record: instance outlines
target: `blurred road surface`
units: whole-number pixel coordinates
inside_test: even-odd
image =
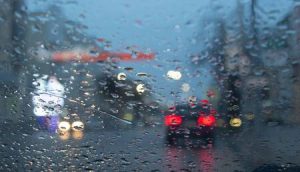
[[[278,126],[265,126],[261,128],[254,127],[244,128],[243,130],[230,132],[220,129],[216,135],[216,139],[214,144],[201,142],[195,142],[195,140],[187,138],[180,140],[173,145],[166,144],[164,138],[164,130],[163,126],[150,127],[130,127],[122,129],[116,129],[96,128],[88,127],[84,132],[73,132],[63,135],[59,135],[54,132],[39,130],[27,123],[27,127],[7,124],[1,124],[0,137],[1,137],[0,146],[0,154],[1,158],[0,171],[78,171],[186,171],[220,171],[224,172],[229,171],[251,171],[263,164],[275,164],[285,166],[296,164],[300,165],[299,153],[300,155],[300,138],[297,136],[300,131],[300,127]]]

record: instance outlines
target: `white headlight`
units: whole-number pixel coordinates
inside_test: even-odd
[[[145,88],[144,84],[138,84],[136,87],[136,91],[140,94],[144,93],[145,92]]]
[[[177,71],[171,71],[173,70],[167,72],[167,77],[174,80],[180,80],[182,76],[181,72]]]
[[[84,125],[82,121],[76,121],[72,123],[72,130],[77,131],[82,131],[84,129]]]
[[[63,132],[69,131],[71,127],[69,122],[65,121],[61,121],[60,123],[59,121],[58,128],[59,130]]]
[[[126,80],[127,76],[125,73],[120,73],[117,75],[117,79],[120,80]]]

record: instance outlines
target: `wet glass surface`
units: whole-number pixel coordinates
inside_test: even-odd
[[[0,171],[208,171],[300,171],[300,140],[298,136],[300,131],[300,0],[205,0],[201,1],[193,0],[185,2],[168,0],[150,1],[128,1],[114,0],[110,1],[48,0],[0,0],[0,160]]]

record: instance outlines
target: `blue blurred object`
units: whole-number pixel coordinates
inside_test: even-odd
[[[50,132],[55,132],[57,128],[59,120],[59,116],[38,116],[37,118],[37,122],[39,126],[40,129],[44,130],[48,130]]]

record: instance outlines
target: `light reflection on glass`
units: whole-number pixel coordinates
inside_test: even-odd
[[[213,148],[208,145],[208,147],[204,149],[199,150],[198,154],[199,160],[198,158],[199,162],[200,171],[207,172],[213,172],[214,170],[214,166],[215,164],[214,159],[214,155]]]
[[[73,131],[72,134],[72,138],[76,140],[80,140],[83,139],[84,135],[83,131]]]
[[[195,143],[196,140],[191,139],[187,139],[187,140],[180,142],[180,139],[176,144],[172,145],[167,145],[165,152],[164,163],[164,171],[179,171],[186,168],[188,166],[191,171],[211,172],[215,171],[216,164],[215,159],[215,151],[212,144],[208,144],[203,142],[199,142]]]
[[[48,77],[48,75],[43,75],[35,81],[34,80],[33,85],[35,88],[32,98],[33,110],[34,115],[36,116],[38,125],[42,129],[46,129],[52,132],[53,132],[57,129],[59,121],[60,115],[62,111],[64,104],[64,86],[59,82],[55,76],[52,76]]]
[[[166,150],[166,154],[164,158],[166,162],[164,171],[172,171],[172,170],[176,171],[183,168],[183,162],[181,158],[182,158],[183,154],[182,150],[176,147],[168,147]]]
[[[82,131],[58,131],[58,135],[60,140],[65,141],[71,139],[78,140],[82,140],[84,136],[84,132]]]
[[[59,138],[64,141],[69,139],[70,137],[70,132],[59,132]]]

